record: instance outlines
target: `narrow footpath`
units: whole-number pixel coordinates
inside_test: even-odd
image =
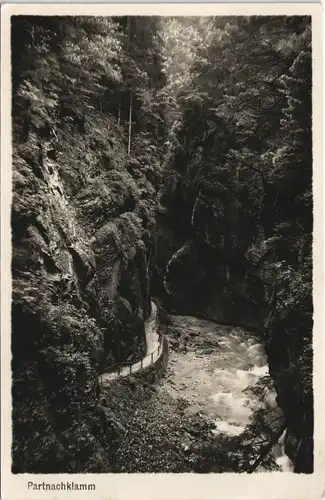
[[[145,323],[146,347],[146,355],[139,361],[131,365],[123,366],[115,371],[99,375],[98,379],[101,384],[107,381],[111,381],[115,379],[133,374],[142,370],[157,362],[161,355],[163,350],[163,345],[158,333],[158,326],[157,307],[153,301],[151,304],[151,314],[149,318]]]

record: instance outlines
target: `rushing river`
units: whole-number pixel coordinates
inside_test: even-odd
[[[267,361],[263,346],[254,335],[241,328],[220,325],[193,317],[187,316],[172,316],[168,334],[170,342],[169,374],[164,385],[171,394],[180,395],[190,403],[191,412],[200,414],[215,422],[215,434],[225,433],[229,436],[237,436],[242,434],[245,428],[250,422],[256,410],[263,408],[276,415],[275,420],[281,421],[282,414],[276,403],[276,394],[269,375]],[[278,444],[274,446],[272,453],[282,471],[292,471],[292,464],[289,459],[284,453],[285,430],[279,439]],[[261,397],[244,391],[248,388],[255,385],[259,381],[261,387],[265,387]],[[261,467],[257,471],[264,471]]]

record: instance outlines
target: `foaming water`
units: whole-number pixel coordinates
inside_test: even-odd
[[[269,375],[266,355],[263,346],[256,337],[240,328],[226,328],[211,322],[189,317],[173,317],[173,326],[177,326],[178,331],[185,334],[188,340],[186,352],[178,353],[171,352],[170,361],[173,371],[169,391],[181,393],[184,398],[215,422],[215,434],[225,434],[229,436],[238,436],[243,433],[247,425],[251,423],[254,412],[259,409],[265,409],[276,412],[281,417],[281,410],[277,407],[276,393]],[[283,471],[291,471],[293,466],[284,452],[285,431],[272,452],[278,466]],[[252,392],[247,393],[248,388],[253,387],[263,377],[265,389],[260,398]],[[261,466],[257,471],[264,471]]]
[[[293,471],[293,463],[285,453],[284,450],[284,442],[287,431],[285,429],[273,451],[277,464],[281,467],[283,471]]]
[[[245,429],[245,427],[233,424],[229,424],[228,422],[223,421],[221,422],[220,422],[218,427],[220,432],[222,432],[232,436],[237,436],[243,433]]]

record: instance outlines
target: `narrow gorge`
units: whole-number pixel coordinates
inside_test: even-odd
[[[12,339],[12,473],[229,472],[288,471],[298,473],[313,473],[313,362],[312,243],[313,225],[311,119],[311,20],[305,16],[144,17],[13,16],[11,27],[12,65]]]

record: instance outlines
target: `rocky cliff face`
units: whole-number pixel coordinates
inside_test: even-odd
[[[107,409],[100,405],[97,383],[98,374],[110,365],[126,360],[139,360],[145,353],[144,321],[150,316],[150,275],[154,250],[155,210],[155,189],[146,176],[147,164],[140,165],[135,174],[131,166],[132,158],[127,154],[123,129],[117,122],[117,115],[93,106],[85,107],[89,94],[85,93],[76,104],[59,97],[65,94],[62,60],[56,51],[43,52],[41,44],[46,38],[41,23],[33,25],[41,31],[39,52],[33,61],[25,52],[26,62],[50,73],[56,70],[61,78],[46,80],[43,73],[25,68],[14,81],[13,122],[12,277],[13,281],[12,317],[13,423],[13,472],[61,472],[108,471],[119,426]],[[76,115],[76,105],[83,106],[83,115]],[[35,21],[30,25],[25,21],[24,37]],[[17,46],[12,57],[20,58]],[[22,45],[20,49],[27,50],[28,45]]]
[[[157,220],[157,246],[165,249],[164,254],[157,252],[156,281],[162,280],[160,287],[166,308],[170,311],[194,315],[224,323],[257,329],[266,346],[271,375],[275,383],[279,402],[286,415],[288,430],[286,441],[287,454],[294,461],[296,472],[313,472],[313,421],[312,368],[312,259],[310,226],[311,212],[304,206],[299,217],[284,208],[274,216],[272,211],[276,198],[275,192],[270,194],[270,187],[250,172],[238,184],[233,184],[232,173],[207,163],[204,167],[195,160],[194,145],[192,157],[182,150],[166,176],[166,182],[161,198],[161,213]],[[196,188],[200,181],[201,189]]]
[[[78,439],[86,446],[94,446],[96,453],[104,453],[87,422],[86,413],[91,420],[96,412],[101,410],[96,395],[97,375],[101,369],[122,360],[140,358],[145,352],[144,322],[150,314],[149,268],[153,245],[154,220],[149,211],[137,198],[139,191],[131,176],[123,166],[123,153],[117,133],[110,135],[116,142],[109,151],[116,161],[92,171],[94,163],[101,163],[102,150],[92,149],[93,133],[84,137],[72,135],[69,129],[61,130],[55,143],[49,138],[40,138],[37,132],[31,133],[25,142],[15,142],[14,148],[12,217],[13,243],[12,271],[13,275],[12,343],[13,388],[15,420],[14,437],[14,471],[27,471],[53,463],[46,448],[50,445],[57,457],[57,468],[67,457],[71,440]],[[83,144],[77,164],[71,147],[74,141]],[[26,448],[30,442],[37,443],[37,450],[44,450],[45,458],[34,454]],[[37,436],[29,435],[28,428],[36,432],[37,427],[45,445],[40,447]],[[79,465],[69,458],[72,470],[78,470]],[[110,221],[105,223],[102,216],[110,212]],[[91,176],[90,185],[85,183],[86,176]],[[70,402],[79,400],[75,407],[71,407]],[[27,384],[30,401],[25,393]],[[85,437],[80,425],[85,426]]]
[[[190,177],[191,163],[186,173],[173,174],[173,183],[166,175],[166,184],[162,194],[160,214],[157,219],[157,245],[156,276],[158,281],[162,279],[164,285],[161,289],[165,305],[170,310],[185,314],[195,314],[219,322],[256,328],[262,324],[267,298],[260,276],[265,263],[254,262],[249,252],[253,237],[257,236],[260,228],[247,219],[245,211],[235,196],[231,197],[225,186],[219,185],[218,191],[227,193],[222,197],[218,192],[206,193],[201,191],[197,197],[190,194],[192,189]]]
[[[194,93],[184,114],[174,150],[171,141],[166,141],[165,109],[168,101],[163,85],[156,18],[34,18],[14,19],[12,44],[13,116],[12,274],[13,472],[109,472],[122,428],[99,398],[97,374],[122,361],[138,361],[145,353],[144,323],[150,314],[151,294],[161,299],[168,312],[195,315],[223,323],[264,330],[272,377],[289,423],[287,446],[300,471],[310,471],[312,462],[311,311],[311,196],[309,173],[300,179],[299,172],[310,172],[308,166],[294,170],[281,159],[286,149],[275,150],[271,160],[256,151],[246,167],[245,159],[251,143],[250,134],[241,145],[236,143],[246,126],[231,130],[209,101],[198,103]],[[157,216],[158,195],[166,143],[169,149],[164,187]],[[287,157],[304,158],[299,149]],[[219,76],[212,87],[223,88]],[[231,105],[225,115],[237,116]],[[238,102],[237,89],[231,102]],[[269,131],[272,145],[276,137]],[[266,113],[264,123],[271,123]]]

